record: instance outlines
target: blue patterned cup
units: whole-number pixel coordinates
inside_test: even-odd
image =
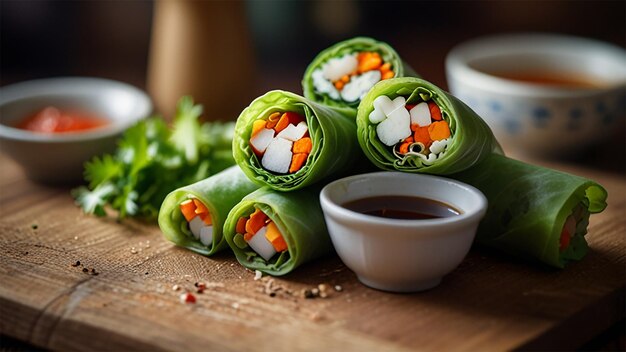
[[[446,61],[447,80],[451,92],[478,113],[487,122],[502,145],[506,152],[539,157],[555,157],[571,155],[593,144],[609,138],[626,114],[626,51],[618,47],[593,40],[559,35],[539,34],[515,34],[480,38],[456,46],[448,55]]]

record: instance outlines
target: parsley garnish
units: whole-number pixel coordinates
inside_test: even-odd
[[[171,130],[161,118],[153,117],[141,121],[128,129],[119,141],[117,150],[113,155],[108,154],[94,158],[85,164],[84,176],[89,185],[72,190],[77,204],[87,213],[106,216],[105,208],[109,207],[117,212],[119,218],[133,216],[156,219],[161,204],[167,194],[177,188],[198,181],[216,173],[234,164],[231,150],[234,122],[222,123],[218,122],[202,123],[198,120],[202,112],[202,105],[194,105],[192,97],[183,97],[179,101]]]

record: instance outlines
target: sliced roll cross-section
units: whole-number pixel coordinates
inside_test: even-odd
[[[308,188],[295,192],[280,192],[264,187],[247,196],[231,210],[224,226],[224,237],[242,265],[253,270],[258,270],[271,275],[283,275],[292,271],[301,264],[331,252],[332,246],[326,227],[322,211],[319,202],[319,189]]]
[[[158,219],[159,225],[164,237],[177,245],[205,255],[211,255],[229,247],[223,237],[223,226],[229,211],[244,197],[259,187],[251,182],[236,165],[208,178],[173,191],[166,197],[160,208]]]
[[[253,101],[240,115],[237,120],[233,140],[233,154],[236,162],[250,179],[260,185],[266,185],[279,191],[291,191],[311,185],[327,177],[348,172],[354,164],[358,163],[360,154],[356,134],[356,122],[332,108],[318,104],[293,93],[282,91],[271,91]]]
[[[340,42],[321,52],[312,62],[307,69],[302,82],[305,97],[324,104],[342,108],[344,112],[354,116],[359,103],[366,93],[378,82],[395,77],[416,76],[412,69],[403,63],[399,56],[393,48],[387,44],[370,38],[358,37]]]
[[[390,79],[376,84],[364,98],[359,107],[357,116],[358,140],[365,155],[379,168],[398,171],[447,175],[469,168],[492,153],[501,153],[500,147],[488,126],[476,113],[459,100],[430,83],[419,78],[405,77]]]

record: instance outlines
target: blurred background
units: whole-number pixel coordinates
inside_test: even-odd
[[[317,53],[338,41],[360,35],[369,36],[390,43],[409,64],[425,78],[446,89],[444,59],[452,47],[471,38],[490,34],[518,32],[548,32],[587,37],[626,47],[626,1],[620,1],[278,1],[25,1],[1,0],[0,5],[0,86],[31,79],[58,76],[97,76],[126,82],[147,90],[155,101],[157,111],[170,120],[177,98],[188,93],[205,106],[205,119],[233,120],[256,97],[271,89],[282,89],[301,93],[300,81],[306,67]],[[624,132],[617,139],[621,161],[617,163],[601,146],[587,152],[590,164],[624,172]],[[606,155],[597,159],[595,154]]]
[[[208,117],[212,119],[233,119],[249,101],[269,89],[278,88],[301,92],[300,80],[306,67],[319,51],[340,40],[359,35],[370,36],[390,43],[411,66],[428,80],[445,87],[444,58],[452,46],[471,38],[488,34],[527,31],[553,32],[594,38],[612,43],[622,47],[626,46],[626,1],[487,1],[477,2],[432,1],[420,2],[398,1],[213,1],[198,2],[108,1],[23,1],[1,0],[0,8],[0,85],[31,79],[55,76],[95,76],[124,81],[158,94],[179,77],[188,83],[175,83],[182,90],[190,92],[198,87],[222,86],[232,80],[240,95],[229,108],[214,107],[221,115]],[[200,101],[210,109],[215,102]],[[164,107],[156,104],[162,111],[174,107]],[[190,32],[190,27],[198,28],[199,32]],[[150,60],[151,46],[154,54]]]

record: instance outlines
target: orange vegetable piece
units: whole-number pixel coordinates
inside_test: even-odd
[[[266,239],[272,244],[274,248],[277,252],[281,252],[286,251],[288,247],[283,237],[278,228],[274,222],[270,222],[267,226],[267,229],[265,235]]]
[[[426,126],[422,127],[415,125],[418,127],[415,129],[414,136],[414,141],[417,142],[421,143],[427,148],[432,144],[432,140],[431,140],[428,128],[430,126]]]
[[[246,232],[246,226],[247,218],[243,217],[240,217],[237,222],[236,227],[236,232],[240,234],[245,234]]]
[[[334,82],[334,85],[337,90],[342,90],[345,84],[346,83],[341,80]]]
[[[414,142],[414,138],[411,136],[409,136],[403,141],[399,148],[399,153],[404,154],[408,153],[408,148],[410,145],[410,144]]]
[[[212,219],[210,215],[210,213],[202,213],[198,215],[205,224],[206,225],[212,225]]]
[[[431,140],[436,141],[445,139],[450,137],[450,132],[448,124],[446,121],[438,121],[431,123],[428,127],[428,131]]]
[[[193,201],[196,207],[195,212],[197,214],[209,213],[208,209],[206,207],[199,199],[193,198]]]
[[[363,52],[357,55],[358,67],[358,72],[364,72],[372,70],[377,69],[382,65],[382,59],[378,53],[374,52]]]
[[[269,116],[267,121],[266,122],[265,128],[272,129],[275,127],[279,120],[282,115],[280,112],[274,112]]]
[[[192,220],[196,215],[195,211],[196,207],[192,199],[187,199],[180,204],[180,208],[181,212],[185,218],[188,222]]]
[[[311,152],[312,148],[312,142],[310,138],[308,137],[304,137],[299,140],[295,141],[292,148],[292,152],[295,153],[305,153],[307,154]]]
[[[284,129],[289,125],[289,120],[286,114],[283,114],[276,125],[274,126],[274,130],[278,133]]]
[[[290,163],[289,173],[293,173],[301,169],[301,168],[307,159],[308,155],[307,153],[295,153],[297,154],[293,154],[291,164]]]
[[[254,121],[253,124],[252,130],[251,137],[255,136],[258,132],[265,128],[267,122],[264,120],[260,119]]]
[[[391,70],[391,65],[390,63],[387,63],[383,64],[380,68],[381,73],[383,73],[383,75],[386,71],[387,72]]]
[[[383,73],[382,74],[381,80],[384,80],[392,78],[396,75],[395,74],[393,71],[387,71]]]
[[[341,81],[344,83],[348,83],[350,80],[350,76],[348,75],[343,75],[345,76],[341,77]]]
[[[437,104],[431,101],[430,101],[427,103],[430,111],[431,117],[433,120],[437,120],[438,121],[442,120],[441,110],[440,109],[437,105]]]
[[[244,236],[244,240],[247,242],[251,240],[254,235],[254,234],[249,233],[245,233]]]
[[[264,226],[267,215],[263,213],[260,209],[256,209],[254,213],[251,214],[249,219],[246,223],[245,229],[247,233],[255,234],[260,229]]]

